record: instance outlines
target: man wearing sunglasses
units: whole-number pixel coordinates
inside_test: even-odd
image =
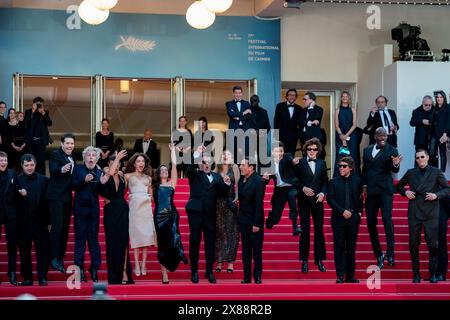
[[[331,180],[329,184],[327,198],[328,203],[332,209],[331,222],[333,232],[334,252],[334,256],[337,278],[336,283],[340,284],[344,282],[356,283],[360,282],[355,277],[355,258],[356,244],[363,206],[362,195],[362,184],[361,179],[352,174],[354,167],[354,160],[350,157],[344,157],[338,162],[339,176]]]
[[[302,272],[305,273],[309,272],[308,262],[310,243],[310,216],[312,216],[314,225],[314,260],[320,272],[327,272],[323,262],[326,258],[326,254],[325,239],[323,231],[324,219],[324,207],[323,202],[327,189],[328,179],[326,161],[317,158],[321,151],[322,145],[316,137],[307,141],[303,147],[304,154],[306,154],[293,169],[299,182],[297,190],[297,198],[301,221],[302,234],[301,234],[299,251],[302,264]]]
[[[423,96],[422,105],[417,108],[413,111],[412,116],[410,121],[410,125],[415,128],[414,143],[416,151],[420,149],[427,150],[425,151],[429,152],[429,145],[431,129],[432,122],[433,108],[433,100],[431,96],[427,95]]]
[[[366,202],[367,224],[374,255],[377,260],[377,264],[380,269],[384,267],[384,262],[385,256],[382,251],[381,245],[379,240],[377,227],[378,215],[380,209],[386,234],[387,250],[386,255],[390,266],[395,266],[394,255],[394,228],[392,220],[392,212],[394,187],[392,173],[398,173],[400,168],[400,164],[402,157],[394,147],[387,143],[388,135],[386,131],[382,126],[375,131],[375,136],[376,144],[370,146],[364,149],[363,156],[363,166],[362,175],[364,195],[366,196]]]
[[[387,107],[388,100],[385,96],[379,95],[375,100],[375,105],[371,109],[364,132],[369,134],[369,138],[370,144],[375,144],[375,132],[377,128],[382,127],[385,129],[388,135],[387,142],[394,147],[397,148],[397,138],[396,134],[399,129],[397,118],[395,111]]]
[[[430,283],[437,283],[436,273],[438,262],[438,244],[439,214],[440,208],[438,200],[442,199],[448,195],[450,190],[448,183],[443,173],[437,168],[428,165],[429,157],[428,153],[425,149],[420,149],[415,152],[416,167],[408,170],[398,183],[396,187],[398,192],[409,199],[408,210],[409,242],[409,248],[411,256],[413,276],[413,283],[420,283],[421,279],[420,274],[419,248],[421,240],[422,229],[424,229],[425,237],[429,252],[429,261]],[[404,187],[409,184],[409,191]]]
[[[300,138],[302,145],[308,140],[314,138],[318,138],[323,145],[324,140],[321,129],[321,125],[323,114],[323,110],[320,106],[316,105],[316,96],[313,92],[307,91],[303,97],[304,107],[301,112],[299,120],[300,130]],[[324,159],[323,153],[318,157]]]

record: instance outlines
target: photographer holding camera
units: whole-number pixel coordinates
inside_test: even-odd
[[[48,127],[52,125],[52,121],[49,115],[49,111],[44,109],[44,99],[40,97],[33,98],[33,104],[31,108],[25,111],[25,118],[24,120],[26,128],[25,133],[25,141],[28,147],[28,152],[34,155],[37,161],[36,172],[45,175],[45,149],[48,144],[52,142],[49,134]]]

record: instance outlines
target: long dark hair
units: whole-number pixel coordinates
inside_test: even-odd
[[[165,164],[161,164],[155,171],[152,181],[153,181],[152,183],[153,189],[157,189],[161,184],[162,180],[161,182],[161,169],[162,167],[166,167],[168,171],[169,175],[168,179],[169,177],[170,179],[170,175],[169,166],[168,168]]]
[[[150,160],[148,156],[142,153],[136,153],[131,157],[127,163],[125,171],[125,173],[131,173],[136,171],[135,164],[135,163],[138,158],[139,157],[143,157],[145,162],[145,166],[143,170],[143,174],[148,175],[146,176],[152,177],[152,168],[150,164]]]
[[[208,129],[208,121],[206,117],[202,116],[198,118],[198,121],[202,121],[205,122],[205,131],[209,130]],[[201,128],[200,129],[201,131]]]

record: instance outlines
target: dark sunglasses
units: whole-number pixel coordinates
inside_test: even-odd
[[[318,149],[316,148],[307,148],[307,151],[318,151]]]
[[[338,167],[341,168],[346,168],[349,166],[346,164],[338,164]]]
[[[422,159],[426,158],[426,156],[416,156],[416,160]]]
[[[303,98],[304,101],[308,100],[308,98]]]
[[[424,106],[432,106],[432,104],[424,104]]]

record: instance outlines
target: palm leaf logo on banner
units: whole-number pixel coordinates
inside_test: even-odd
[[[142,51],[148,52],[152,50],[156,47],[156,43],[155,41],[151,41],[134,38],[135,37],[130,36],[126,39],[122,36],[120,36],[122,43],[118,44],[115,48],[116,51],[120,49],[122,47],[124,47],[133,52]]]

